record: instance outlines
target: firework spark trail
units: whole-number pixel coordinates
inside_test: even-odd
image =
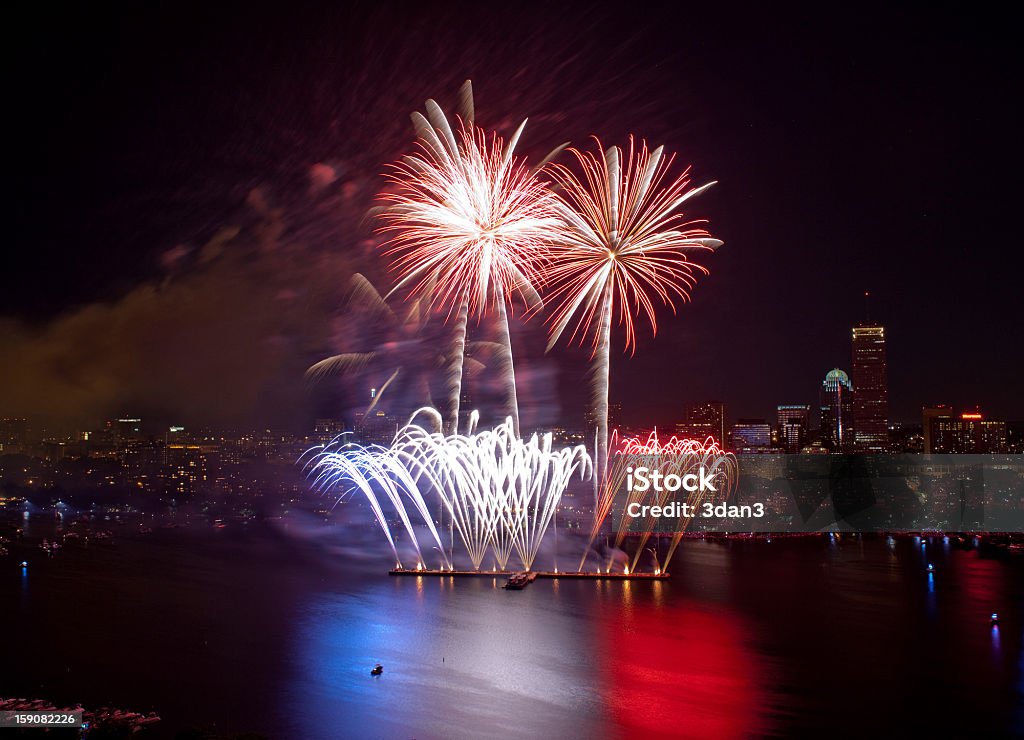
[[[432,521],[422,492],[434,492],[442,501],[475,569],[479,570],[489,549],[502,570],[515,550],[525,569],[530,570],[563,494],[575,473],[583,477],[593,473],[591,458],[582,446],[553,450],[551,434],[533,436],[526,442],[515,435],[510,418],[493,430],[476,431],[477,413],[472,413],[468,435],[432,433],[411,422],[400,430],[391,446],[347,444],[315,454],[309,466],[314,487],[325,492],[348,483],[341,496],[356,489],[366,497],[400,564],[397,548],[377,492],[381,491],[398,515],[417,552],[419,566],[424,561],[405,502],[412,502],[414,511],[427,526],[448,569],[452,567]],[[413,420],[421,413],[440,423],[440,414],[429,407],[414,413]]]
[[[479,568],[493,539],[492,534],[495,528],[493,507],[488,499],[488,492],[482,484],[480,473],[462,435],[445,436],[441,433],[428,433],[421,426],[410,424],[399,431],[392,449],[406,467],[412,471],[415,481],[425,480],[427,486],[439,495],[475,569]],[[439,419],[440,415],[432,409],[422,413]],[[472,435],[476,417],[471,417],[469,430]]]
[[[614,505],[618,493],[626,488],[627,470],[631,465],[641,464],[664,475],[675,474],[681,476],[698,472],[702,465],[707,469],[709,477],[719,483],[717,498],[726,499],[738,481],[738,469],[735,455],[724,451],[710,436],[703,442],[693,439],[672,437],[662,442],[655,429],[646,439],[631,437],[619,441],[613,432],[611,446],[616,449],[609,459],[608,472],[600,488],[600,495],[588,541],[579,565],[581,572],[594,543]],[[629,491],[623,501],[623,511],[631,503],[664,505],[671,495],[664,491],[657,500],[652,500],[659,495],[653,489],[646,492]],[[635,571],[657,519],[649,517],[643,523],[630,567],[630,571]],[[681,516],[676,523],[672,540],[663,567],[667,567],[690,521]],[[694,507],[700,506],[707,494],[700,491],[688,494],[687,503]],[[637,534],[622,526],[617,532],[615,547],[621,547],[627,534]],[[611,560],[604,567],[611,568]]]
[[[732,494],[738,484],[739,472],[737,459],[732,453],[714,452],[705,449],[701,454],[701,461],[692,466],[690,471],[698,470],[702,463],[707,469],[710,477],[718,481],[717,492],[711,496],[713,503],[727,500]],[[680,518],[676,525],[669,548],[664,559],[664,568],[667,569],[689,523],[689,519]],[[703,503],[708,494],[697,491],[689,496],[689,503],[694,506],[694,510]]]
[[[422,565],[423,557],[409,514],[403,502],[403,497],[412,502],[415,511],[420,515],[437,545],[446,567],[450,567],[440,539],[423,498],[408,470],[385,448],[379,445],[364,446],[349,442],[326,446],[313,456],[307,465],[313,488],[326,492],[349,482],[350,488],[343,489],[338,501],[355,488],[366,498],[393,551],[397,566],[401,568],[401,562],[394,539],[377,495],[377,489],[383,492],[398,515],[416,551],[418,565]]]
[[[717,500],[726,500],[739,479],[735,455],[725,452],[710,436],[703,442],[693,439],[672,437],[662,443],[655,429],[646,440],[636,437],[624,440],[620,459],[643,465],[652,470],[658,470],[665,476],[672,474],[682,477],[688,474],[698,475],[701,468],[705,469],[707,477],[716,482],[716,493],[710,494],[703,490],[688,492],[687,501],[691,511],[696,511],[709,496]],[[634,571],[659,518],[648,516],[643,523],[631,566]],[[652,488],[648,492],[630,495],[630,502],[634,500],[641,504],[664,505],[674,497],[667,489],[659,493]],[[673,528],[673,536],[663,564],[666,569],[690,521],[690,517],[684,517],[681,513]],[[620,546],[627,532],[623,526],[617,535],[616,546]]]
[[[550,288],[544,299],[554,304],[548,348],[552,347],[571,325],[570,343],[592,337],[594,369],[593,406],[598,418],[595,488],[595,507],[600,507],[600,483],[607,475],[609,442],[607,424],[611,326],[615,312],[624,329],[626,351],[635,351],[636,335],[634,313],[646,317],[656,334],[655,302],[659,300],[675,311],[675,300],[688,301],[698,273],[707,274],[706,268],[688,260],[688,251],[714,249],[722,244],[695,221],[690,221],[678,210],[686,201],[709,188],[713,183],[690,189],[689,168],[669,183],[665,180],[674,157],[665,157],[662,146],[650,152],[643,140],[638,151],[631,136],[627,156],[617,146],[603,150],[596,138],[598,154],[571,149],[582,175],[561,164],[549,164],[548,171],[557,187],[561,225],[543,272],[543,283]]]
[[[592,472],[591,459],[583,447],[552,449],[552,434],[532,435],[527,442],[516,436],[510,419],[492,430],[474,431],[478,416],[473,412],[468,435],[427,434],[419,427],[410,424],[398,436],[392,447],[415,477],[424,474],[440,493],[474,565],[478,569],[489,546],[500,569],[505,569],[512,551],[517,553],[525,569],[530,569],[563,494],[576,471],[583,477]],[[420,413],[437,414],[431,408]]]
[[[626,465],[621,456],[614,456],[609,462],[606,474],[602,480],[595,482],[596,502],[588,540],[582,554],[578,570],[582,572],[587,558],[596,539],[613,506],[616,493],[624,486],[626,479]],[[612,448],[616,445],[617,432],[613,432],[611,443]]]
[[[494,309],[508,339],[507,306],[518,296],[531,308],[541,303],[533,284],[537,281],[551,234],[559,222],[554,197],[542,181],[512,154],[526,124],[524,120],[507,144],[496,134],[489,136],[472,123],[472,94],[468,81],[460,94],[467,110],[456,131],[452,128],[440,107],[432,100],[426,101],[427,117],[415,112],[412,118],[418,134],[418,151],[394,165],[390,178],[396,189],[382,196],[381,231],[390,234],[385,249],[399,278],[394,290],[408,290],[412,298],[426,297],[432,306],[456,318],[454,348],[449,358],[445,431],[457,431],[462,377],[462,361],[468,317],[480,317]],[[515,400],[514,369],[509,345],[505,387],[514,428],[518,433],[518,409]]]

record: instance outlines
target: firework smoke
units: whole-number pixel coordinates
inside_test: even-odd
[[[401,308],[392,308],[369,281],[362,274],[353,275],[348,305],[363,313],[365,323],[375,327],[375,334],[383,338],[368,350],[337,354],[319,361],[307,369],[305,376],[307,381],[315,384],[331,376],[351,376],[369,368],[383,370],[388,377],[374,395],[364,413],[368,417],[400,375],[405,375],[413,389],[416,406],[431,403],[429,379],[426,370],[440,364],[441,358],[434,345],[424,333],[429,313],[420,300],[413,301],[400,316]]]

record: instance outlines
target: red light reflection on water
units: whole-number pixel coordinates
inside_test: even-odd
[[[607,664],[603,666],[603,695],[612,721],[623,737],[634,737],[646,732],[658,737],[737,738],[764,733],[767,725],[763,669],[756,654],[746,646],[749,637],[741,620],[731,614],[712,612],[685,604],[663,607],[636,604],[619,620],[606,620],[602,629]]]

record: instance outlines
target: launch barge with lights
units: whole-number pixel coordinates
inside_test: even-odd
[[[666,573],[639,572],[631,573],[616,572],[610,573],[596,572],[529,571],[535,578],[558,579],[642,580],[665,580],[670,578],[670,574]],[[500,570],[456,570],[416,569],[396,568],[389,571],[390,576],[470,577],[511,578],[522,571]]]

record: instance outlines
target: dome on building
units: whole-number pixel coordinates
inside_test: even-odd
[[[852,390],[852,385],[850,380],[848,374],[840,369],[836,368],[827,373],[825,377],[824,384],[828,389],[834,389],[841,385],[848,390]]]

